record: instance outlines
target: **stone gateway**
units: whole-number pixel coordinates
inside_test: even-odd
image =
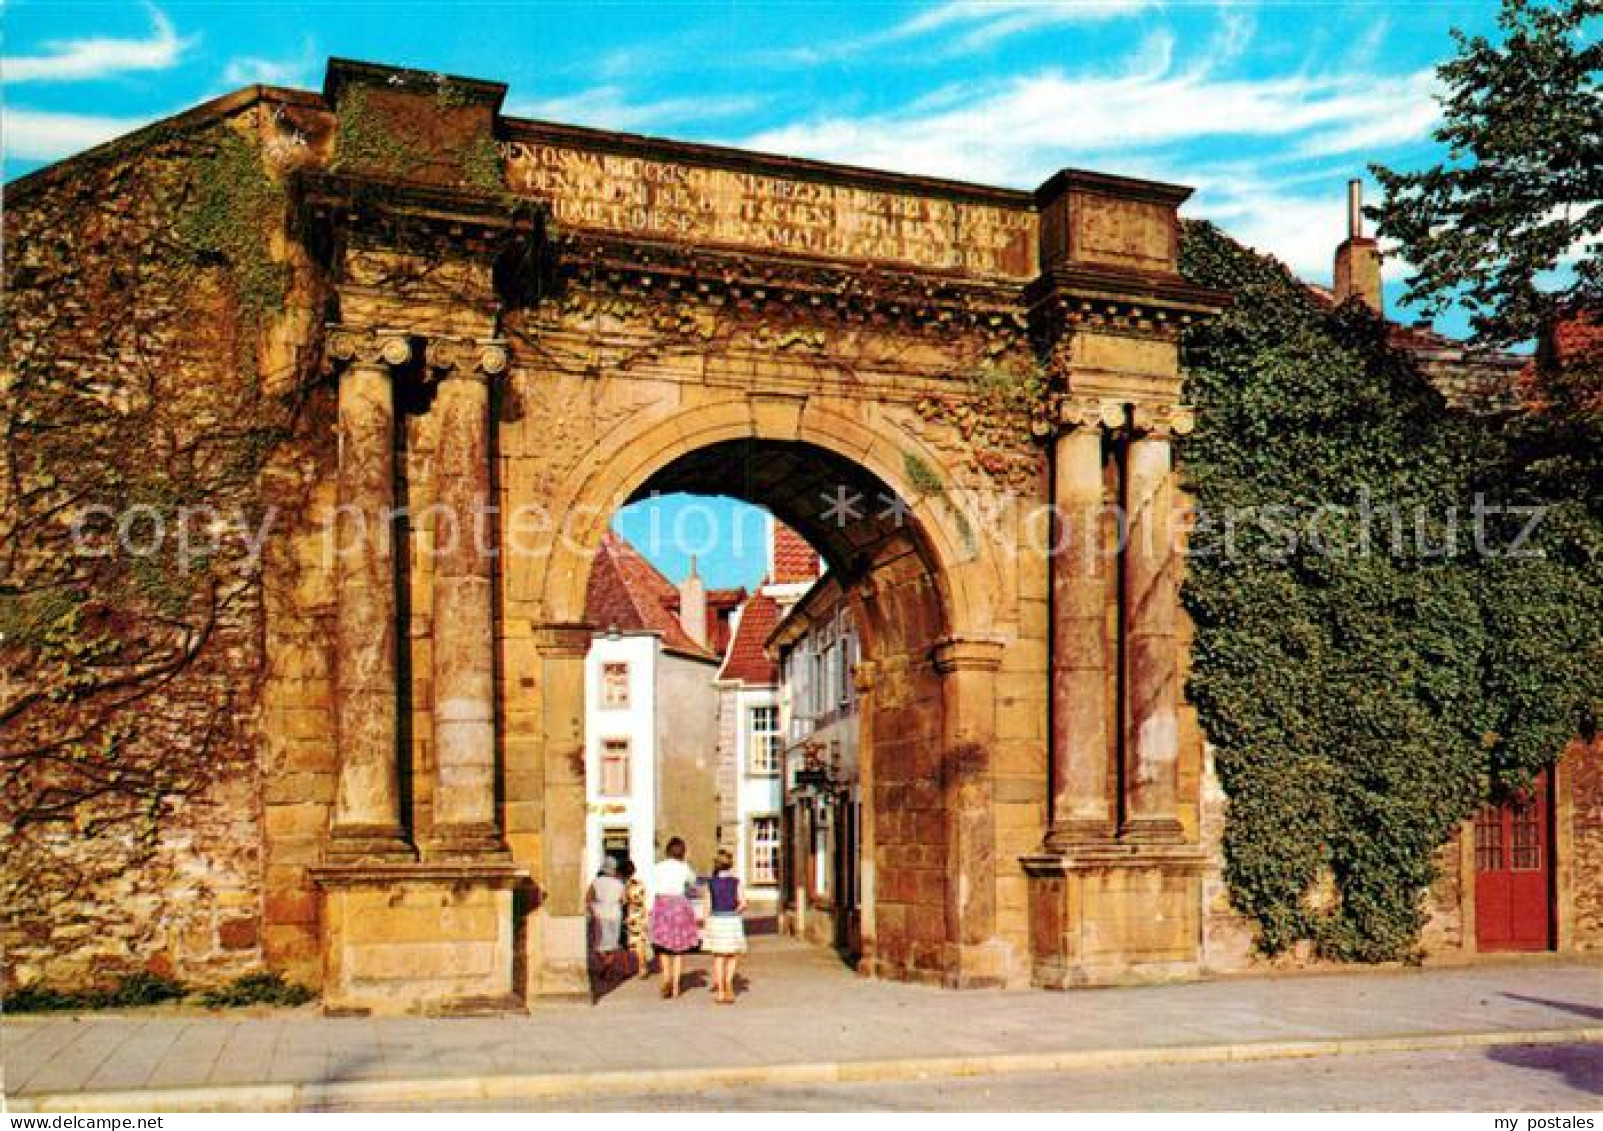
[[[11,984],[88,978],[108,963],[213,978],[263,966],[319,988],[329,1008],[382,1012],[520,1008],[584,986],[584,657],[595,629],[583,619],[591,563],[616,508],[658,492],[724,493],[766,506],[825,555],[859,633],[863,971],[954,986],[1062,986],[1185,976],[1252,963],[1217,881],[1217,793],[1184,688],[1187,656],[1173,444],[1193,423],[1182,396],[1179,334],[1225,304],[1177,273],[1177,214],[1187,188],[1067,169],[1029,193],[520,120],[501,115],[503,85],[335,60],[321,94],[255,86],[24,179],[9,189],[8,377],[49,370],[116,414],[146,381],[176,406],[247,369],[266,406],[282,413],[246,493],[259,554],[205,560],[243,593],[182,678],[155,692],[156,718],[184,696],[226,705],[227,725],[204,747],[185,728],[130,738],[194,759],[195,779],[144,850],[75,898],[117,912],[97,931],[59,902],[31,901],[6,923]],[[231,409],[202,405],[175,428],[186,436],[229,427]],[[193,173],[239,150],[252,156],[237,186]],[[75,831],[28,841],[40,860],[70,857]],[[1596,841],[1560,798],[1561,842]]]

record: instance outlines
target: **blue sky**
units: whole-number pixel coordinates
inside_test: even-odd
[[[1186,213],[1207,217],[1315,281],[1329,280],[1331,251],[1343,235],[1345,182],[1373,161],[1412,168],[1436,159],[1433,67],[1452,52],[1449,27],[1487,33],[1495,27],[1496,3],[1101,0],[1062,3],[946,0],[924,3],[377,3],[44,3],[13,0],[4,11],[4,171],[7,179],[252,81],[319,88],[327,56],[339,55],[506,81],[508,113],[1029,188],[1062,166],[1077,166],[1183,182],[1198,189]],[[762,564],[720,552],[704,569],[714,584],[751,583]],[[1406,263],[1387,265],[1389,310],[1407,318],[1398,303]],[[1461,333],[1462,322],[1449,316],[1439,328]]]

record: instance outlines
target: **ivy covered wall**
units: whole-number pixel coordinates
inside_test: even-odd
[[[262,937],[258,686],[263,661],[259,547],[284,499],[271,496],[261,473],[285,442],[306,427],[299,397],[270,394],[261,379],[266,325],[284,308],[291,278],[272,245],[288,204],[257,143],[257,108],[226,118],[170,123],[8,187],[7,321],[0,389],[0,545],[0,826],[7,985],[105,987],[141,971],[213,983],[260,966]]]
[[[1530,422],[1451,413],[1406,355],[1388,347],[1383,322],[1355,303],[1331,311],[1279,264],[1242,248],[1208,223],[1190,223],[1183,234],[1182,270],[1194,281],[1231,292],[1235,304],[1218,322],[1192,332],[1185,346],[1189,398],[1199,409],[1199,428],[1182,451],[1183,473],[1199,507],[1183,599],[1197,627],[1190,685],[1228,802],[1222,863],[1233,905],[1254,923],[1258,948],[1273,956],[1305,940],[1324,958],[1369,961],[1415,957],[1440,848],[1479,805],[1519,790],[1592,725],[1603,694],[1603,522],[1577,479],[1554,471],[1552,452],[1532,442]]]

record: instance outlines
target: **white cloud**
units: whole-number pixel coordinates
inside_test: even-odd
[[[899,43],[921,41],[920,58],[931,61],[990,48],[1004,39],[1057,27],[1111,21],[1159,6],[1160,0],[946,0],[884,30],[854,38],[782,48],[759,53],[753,61],[808,66],[844,60]],[[939,47],[929,47],[930,41],[939,41]]]
[[[1251,17],[1228,11],[1196,59],[1179,60],[1171,33],[1155,31],[1117,67],[1096,72],[1039,71],[1003,81],[946,86],[894,111],[870,115],[824,114],[764,130],[737,143],[751,148],[856,164],[1031,188],[1062,166],[1082,166],[1199,186],[1187,213],[1214,219],[1237,237],[1311,277],[1328,277],[1333,249],[1345,235],[1344,182],[1384,148],[1425,139],[1438,119],[1432,71],[1388,75],[1369,67],[1297,71],[1243,78],[1233,68],[1252,36]]]
[[[41,54],[0,58],[0,79],[12,84],[35,81],[82,81],[137,71],[166,70],[178,64],[186,50],[197,41],[197,37],[179,38],[169,19],[158,9],[150,8],[151,34],[143,39],[92,37],[46,41]]]
[[[1154,6],[1153,0],[949,0],[910,18],[878,38],[883,42],[958,30],[957,47],[970,50],[980,49],[1011,36],[1056,26],[1104,21],[1123,17]]]
[[[750,112],[761,105],[759,97],[742,95],[672,98],[635,102],[622,86],[610,84],[593,87],[570,95],[534,100],[514,100],[505,111],[512,116],[536,118],[615,130],[636,130],[662,127],[678,122],[730,117]]]
[[[54,161],[82,151],[132,131],[148,123],[151,118],[133,118],[38,111],[6,106],[0,114],[0,147],[7,158],[31,161]]]
[[[225,66],[222,77],[225,87],[230,90],[257,84],[305,88],[317,86],[322,60],[314,41],[309,37],[304,41],[302,50],[294,57],[277,59],[253,56],[243,56],[230,59]]]
[[[1151,62],[1121,74],[1073,77],[1052,70],[940,98],[945,108],[926,113],[902,112],[859,118],[829,116],[767,130],[747,140],[754,147],[815,157],[1023,185],[1032,184],[1057,165],[1087,158],[1152,151],[1166,146],[1229,140],[1291,140],[1299,156],[1364,154],[1383,144],[1392,144],[1424,136],[1436,118],[1418,76],[1390,77],[1372,75],[1294,76],[1257,80],[1213,77],[1206,68],[1176,69],[1167,56],[1172,43],[1160,35],[1143,53]]]

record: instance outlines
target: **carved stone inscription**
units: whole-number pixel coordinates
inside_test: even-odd
[[[1032,210],[873,190],[850,186],[514,141],[507,144],[508,178],[513,189],[549,200],[555,221],[569,227],[618,231],[848,259],[880,260],[1008,278],[1031,278],[1035,272],[1036,216]]]

